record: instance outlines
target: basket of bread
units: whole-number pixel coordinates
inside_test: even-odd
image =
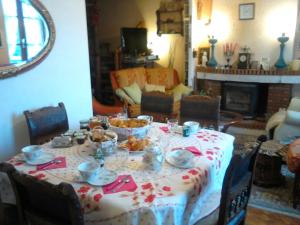
[[[139,139],[144,138],[147,134],[150,128],[149,121],[148,121],[144,119],[127,119],[113,118],[109,120],[110,128],[110,129],[118,134],[119,140],[127,140],[128,136],[134,136]]]
[[[94,147],[96,149],[101,149],[104,154],[109,154],[112,152],[113,152],[114,147],[117,145],[118,135],[114,132],[110,130],[104,130],[100,127],[95,127],[95,128],[91,130],[88,136],[89,141],[93,148]]]

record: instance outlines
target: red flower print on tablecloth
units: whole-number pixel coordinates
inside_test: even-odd
[[[102,196],[99,192],[99,194],[94,195],[93,199],[95,200],[93,201],[99,202],[102,197]]]
[[[170,192],[171,191],[171,187],[167,186],[163,186],[162,190],[167,191],[165,192]]]
[[[28,174],[32,175],[33,174],[37,173],[39,171],[35,170],[30,170],[32,171],[28,171]]]
[[[79,193],[87,193],[91,188],[92,187],[86,186],[82,186],[76,191]]]
[[[143,184],[142,187],[143,190],[152,189],[153,187],[151,183],[145,183],[147,184]]]
[[[157,195],[150,194],[150,195],[146,197],[144,201],[148,203],[149,203],[153,202],[156,196]]]
[[[41,173],[34,176],[35,177],[39,180],[43,180],[42,179],[46,178],[46,175]]]
[[[197,175],[198,173],[198,171],[194,169],[190,170],[187,172],[193,175]]]
[[[181,179],[186,180],[190,178],[188,175],[185,175],[181,177],[183,178]]]

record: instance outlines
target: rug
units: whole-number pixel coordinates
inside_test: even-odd
[[[272,188],[267,188],[259,187],[253,184],[250,198],[249,202],[249,206],[265,210],[299,218],[300,218],[300,209],[295,209],[292,207],[293,203],[293,196],[292,198],[293,190],[294,174],[289,171],[286,165],[282,165],[281,172],[285,179],[285,184],[281,186]],[[239,154],[243,154],[246,149],[247,143],[254,143],[258,135],[239,134],[235,134],[231,134],[235,137],[235,153]]]

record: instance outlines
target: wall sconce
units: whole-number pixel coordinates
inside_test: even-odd
[[[206,25],[210,24],[211,20],[212,10],[212,0],[197,0],[197,19],[199,20],[203,20],[205,24]]]
[[[217,43],[217,39],[214,38],[214,36],[211,37],[211,39],[209,35],[209,42],[211,45],[211,56],[207,64],[208,67],[216,67],[218,63],[217,62],[214,55],[215,44]]]
[[[286,65],[283,55],[283,51],[284,51],[285,44],[289,39],[289,37],[286,37],[284,32],[281,37],[277,38],[277,39],[280,43],[280,52],[279,59],[276,61],[275,66],[276,68],[281,69],[282,69],[287,67],[287,63]]]

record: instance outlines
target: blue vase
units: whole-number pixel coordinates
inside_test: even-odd
[[[289,38],[284,36],[284,33],[282,36],[277,39],[281,44],[280,45],[280,54],[278,59],[275,64],[275,67],[279,69],[283,69],[287,67],[287,65],[284,59],[283,55],[285,44],[289,39]]]
[[[208,67],[216,67],[218,63],[217,62],[214,55],[215,44],[217,43],[217,39],[214,39],[212,36],[212,39],[209,39],[209,43],[211,44],[211,56],[207,64]]]

